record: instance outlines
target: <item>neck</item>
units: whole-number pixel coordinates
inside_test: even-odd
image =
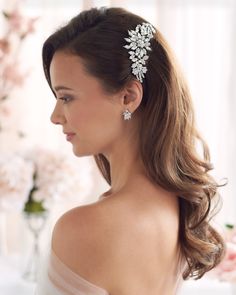
[[[141,160],[141,156],[137,153],[137,145],[135,145],[133,141],[131,144],[128,140],[123,140],[120,145],[116,145],[116,149],[112,153],[105,155],[108,160],[110,164],[111,180],[111,189],[104,195],[112,194],[120,192],[129,187],[129,184],[135,179],[141,176],[145,176],[145,170]]]

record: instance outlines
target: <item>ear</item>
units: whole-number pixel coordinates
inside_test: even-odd
[[[143,90],[142,86],[140,82],[136,80],[131,80],[126,86],[122,92],[123,92],[122,99],[121,104],[122,102],[122,109],[125,110],[127,109],[132,113],[138,108],[142,100],[143,94]]]

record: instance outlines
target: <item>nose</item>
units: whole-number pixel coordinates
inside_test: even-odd
[[[65,122],[65,117],[61,109],[61,108],[57,102],[56,105],[50,117],[51,122],[54,124],[58,124],[63,125]]]

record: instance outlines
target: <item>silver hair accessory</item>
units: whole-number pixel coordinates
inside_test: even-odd
[[[123,46],[127,49],[131,49],[128,52],[130,56],[129,59],[131,59],[132,63],[132,72],[141,83],[143,82],[144,75],[147,71],[146,62],[147,61],[149,57],[147,53],[147,51],[151,51],[150,42],[151,38],[153,38],[153,33],[156,33],[155,29],[151,24],[147,23],[141,23],[143,24],[138,24],[135,29],[136,30],[128,30],[129,38],[125,38],[125,40],[130,44]]]
[[[124,120],[130,120],[132,115],[130,111],[127,109],[123,112]]]

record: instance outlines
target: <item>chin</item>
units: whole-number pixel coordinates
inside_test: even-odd
[[[90,152],[83,150],[85,151],[80,150],[79,148],[73,147],[73,152],[75,156],[80,157],[91,156],[95,155],[92,153],[88,153]]]

